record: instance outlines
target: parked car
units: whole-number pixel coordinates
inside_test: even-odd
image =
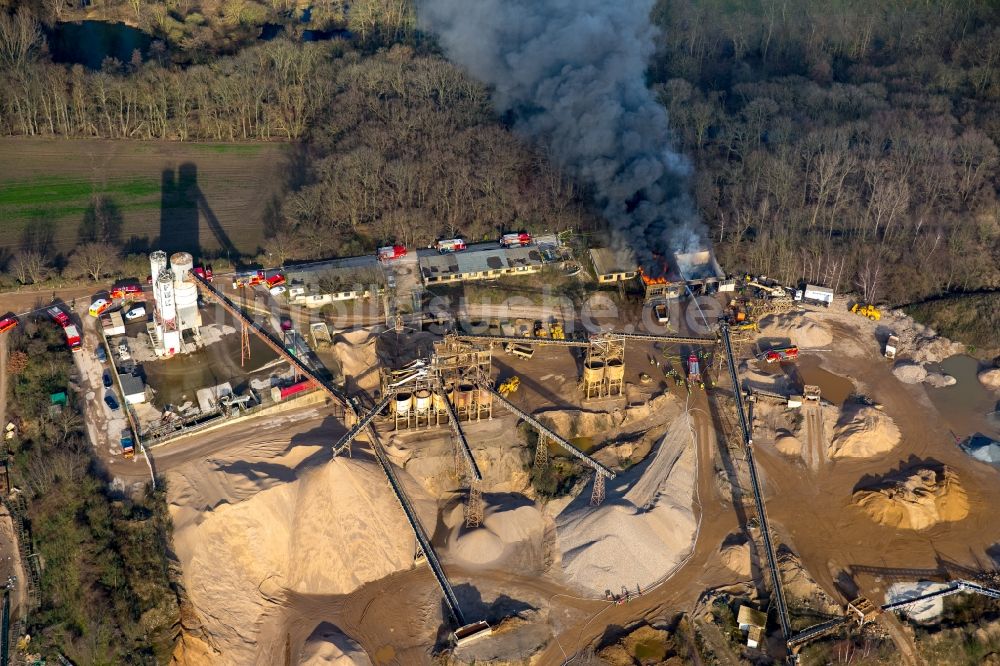
[[[279,285],[270,288],[269,291],[272,296],[277,296],[283,294],[287,289],[284,285]]]
[[[102,381],[105,388],[110,388],[112,385],[112,379],[109,371],[105,370],[102,375]]]
[[[108,299],[102,298],[98,298],[90,304],[89,313],[91,317],[98,317],[111,307],[111,303]]]
[[[125,313],[124,318],[130,321],[146,317],[147,313],[146,312],[145,306],[140,305],[134,307]]]
[[[95,351],[95,356],[98,361],[103,363],[107,361],[107,356],[103,345],[98,345]]]
[[[104,401],[109,408],[114,411],[119,409],[119,404],[115,397],[110,393],[105,393]]]
[[[118,350],[119,356],[123,361],[128,360],[131,358],[128,347],[123,343],[118,346]]]

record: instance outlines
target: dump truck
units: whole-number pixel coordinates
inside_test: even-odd
[[[890,335],[886,343],[884,354],[886,359],[893,360],[896,356],[899,344],[899,338],[895,335]]]
[[[325,322],[315,322],[310,325],[310,333],[313,340],[314,347],[317,349],[324,349],[332,346],[332,338]]]
[[[531,345],[523,344],[508,343],[504,345],[504,350],[509,354],[525,359],[529,359],[533,357],[534,349]]]
[[[669,323],[668,309],[665,303],[658,303],[653,306],[653,313],[655,318],[658,323],[663,324]]]
[[[126,459],[132,459],[134,456],[134,443],[130,429],[125,429],[121,431],[120,442],[122,454]]]
[[[549,338],[549,330],[541,320],[539,320],[534,322],[533,329],[533,333],[534,337],[539,338]]]

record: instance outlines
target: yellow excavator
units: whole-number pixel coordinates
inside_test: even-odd
[[[879,321],[881,317],[880,311],[872,304],[867,304],[855,303],[851,308],[851,312],[868,318],[874,321]]]
[[[554,319],[550,325],[551,338],[554,340],[565,340],[566,338],[564,330],[560,322]]]
[[[497,390],[500,395],[506,398],[517,391],[520,384],[520,380],[518,376],[513,376],[500,383]]]

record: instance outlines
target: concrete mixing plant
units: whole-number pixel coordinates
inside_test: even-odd
[[[179,252],[171,256],[168,269],[166,252],[156,251],[150,254],[151,274],[155,306],[154,311],[154,325],[155,331],[152,337],[155,351],[158,356],[170,356],[183,351],[182,342],[182,333],[186,330],[197,330],[201,325],[201,320],[197,305],[198,292],[195,283],[191,280],[190,272],[193,267],[193,258],[189,253]]]

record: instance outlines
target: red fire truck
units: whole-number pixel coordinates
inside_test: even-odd
[[[510,233],[502,235],[499,242],[501,247],[521,247],[530,245],[532,242],[532,236],[528,233],[521,232],[517,233]]]
[[[762,355],[766,363],[773,363],[783,361],[793,361],[797,359],[799,351],[797,346],[790,346],[786,347],[780,347],[769,350]]]
[[[10,312],[0,319],[0,333],[4,333],[16,327],[19,323],[19,319],[14,313]]]
[[[406,255],[407,253],[407,247],[400,245],[392,245],[392,246],[379,247],[377,256],[380,261],[388,261],[398,259]]]
[[[450,239],[440,240],[435,243],[435,248],[441,253],[455,252],[467,249],[467,246],[465,242],[462,238],[454,238]]]

